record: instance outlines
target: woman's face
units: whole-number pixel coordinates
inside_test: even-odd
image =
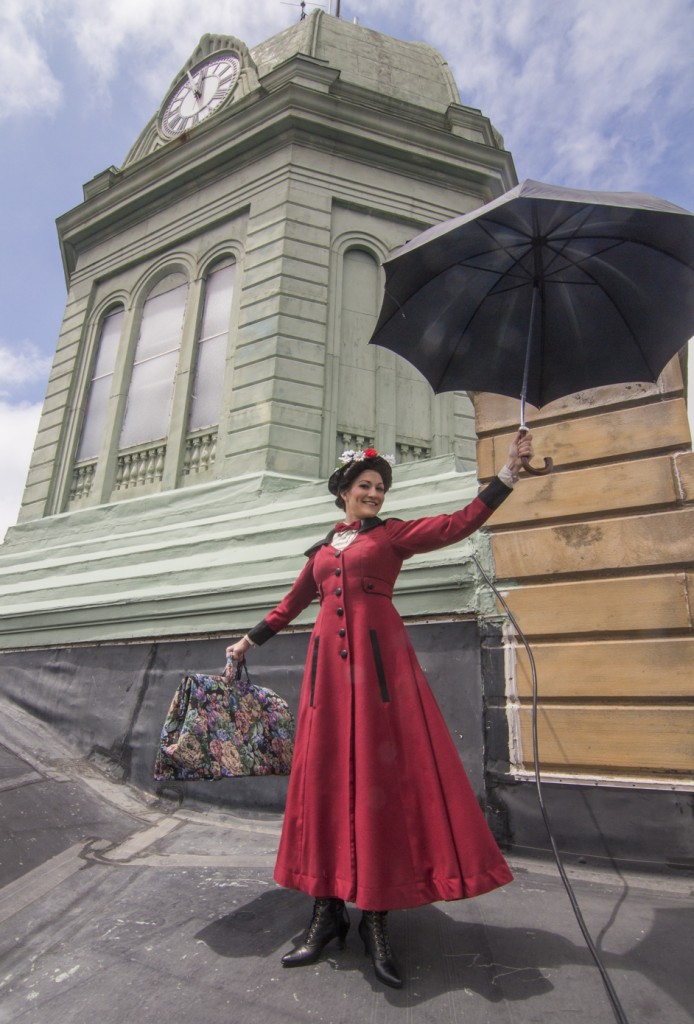
[[[352,483],[349,488],[339,492],[345,503],[345,522],[370,518],[377,515],[383,503],[385,495],[385,488],[381,475],[374,470],[364,470]]]

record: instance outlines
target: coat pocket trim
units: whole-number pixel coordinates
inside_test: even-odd
[[[392,599],[393,591],[393,584],[385,580],[370,576],[364,576],[362,579],[362,588],[367,594],[387,597]]]
[[[319,645],[319,637],[316,637],[314,642],[311,665],[310,692],[310,706],[314,707],[314,698],[317,673],[317,668]]]
[[[389,694],[377,634],[376,630],[370,630],[370,638],[381,697],[384,703],[390,702]]]

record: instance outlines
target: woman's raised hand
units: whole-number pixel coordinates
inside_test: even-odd
[[[510,446],[507,464],[507,466],[515,476],[521,468],[521,457],[525,457],[532,458],[533,453],[532,438],[532,434],[526,429],[522,429],[517,432]]]

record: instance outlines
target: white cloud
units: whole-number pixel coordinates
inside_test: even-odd
[[[15,524],[25,484],[42,406],[41,403],[13,405],[0,399],[0,465],[2,469],[3,485],[0,491],[0,541],[4,536],[7,528]]]
[[[36,346],[27,340],[15,345],[0,339],[0,463],[3,485],[0,491],[0,541],[4,536],[6,530],[16,522],[37,432],[42,403],[36,402],[17,401],[16,396],[26,387],[39,382],[48,375],[51,363],[51,358],[41,354]]]
[[[147,89],[151,99],[158,101],[177,70],[176,61],[184,62],[202,35],[209,32],[237,36],[250,45],[296,20],[296,13],[282,7],[277,0],[256,0],[251,4],[240,3],[235,0],[208,0],[203,4],[192,4],[187,0],[167,0],[165,17],[162,12],[162,0],[102,0],[97,4],[92,0],[70,0],[66,26],[77,48],[80,58],[91,70],[97,91],[104,92],[127,63],[134,82]]]
[[[177,61],[184,62],[204,32],[236,35],[251,45],[297,20],[296,12],[274,0],[256,0],[251,5],[232,0],[208,0],[202,5],[184,0],[106,0],[3,0],[0,11],[0,66],[3,72],[3,101],[0,107],[0,118],[43,112],[53,113],[61,104],[65,88],[49,59],[49,52],[89,72],[89,88],[81,90],[79,101],[92,107],[107,103],[112,85],[124,75],[133,90],[145,91],[148,101],[158,101],[177,69]]]
[[[688,0],[575,0],[564,4],[543,0],[438,0],[412,0],[408,7],[411,27],[446,56],[458,84],[462,102],[482,109],[501,131],[516,160],[520,177],[535,177],[579,187],[638,188],[660,164],[682,159],[682,144],[691,145],[691,139],[683,138],[682,124],[691,117],[691,96],[694,89],[694,64],[691,60],[691,40],[694,28],[694,5]],[[351,0],[366,25],[373,10],[386,15],[389,4],[378,0]]]
[[[53,113],[61,104],[63,91],[62,86],[51,69],[42,39],[45,16],[48,5],[42,0],[4,0],[0,13],[0,65],[3,85],[0,109],[0,121],[16,116],[42,112]]]
[[[36,345],[28,341],[23,341],[16,345],[0,340],[0,398],[8,398],[22,386],[40,381],[47,376],[51,365],[51,358],[41,353]]]
[[[342,5],[343,18],[358,16],[362,26],[428,42],[446,57],[460,88],[462,102],[482,109],[502,132],[515,157],[520,176],[538,177],[574,186],[640,189],[658,167],[681,159],[682,147],[691,146],[690,98],[694,89],[694,64],[689,56],[694,24],[694,5],[688,0],[576,0],[563,4],[550,0],[410,0],[406,5],[387,0],[350,0]],[[4,0],[0,38],[0,64],[6,85],[2,110],[5,116],[24,110],[53,109],[60,101],[62,87],[48,64],[46,38],[59,41],[56,48],[89,73],[89,88],[82,91],[82,102],[100,107],[127,82],[143,109],[155,109],[180,64],[187,58],[201,35],[209,31],[235,35],[252,45],[298,20],[298,9],[275,0],[210,0],[199,6],[185,0],[77,0]]]

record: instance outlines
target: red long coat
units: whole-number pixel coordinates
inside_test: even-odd
[[[299,707],[295,751],[275,876],[280,885],[301,890],[315,897],[332,896],[355,902],[360,909],[387,910],[476,896],[513,879],[480,810],[447,727],[414,652],[403,623],[390,598],[404,558],[455,543],[479,528],[510,490],[496,480],[467,507],[454,513],[410,521],[367,520],[354,541],[341,553],[327,540],[315,548],[288,595],[250,634],[259,643],[276,633],[319,595],[321,604],[310,642]]]

